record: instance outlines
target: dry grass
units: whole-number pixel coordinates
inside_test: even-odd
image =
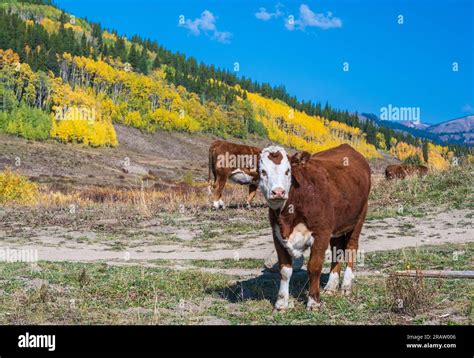
[[[34,200],[4,200],[4,205],[32,205],[48,208],[66,207],[73,205],[85,207],[98,206],[123,206],[146,217],[158,212],[183,212],[192,213],[210,208],[212,198],[209,196],[207,182],[182,182],[176,183],[165,181],[157,181],[143,180],[126,188],[106,187],[85,187],[73,189],[59,190],[52,184],[42,184],[34,196]],[[384,176],[379,174],[372,177],[372,186],[369,202],[369,211],[368,218],[379,218],[409,214],[417,215],[425,210],[423,208],[451,207],[458,208],[468,207],[473,205],[472,187],[474,187],[474,178],[471,174],[473,166],[453,167],[446,172],[434,172],[422,178],[413,177],[402,180],[385,180]],[[248,187],[228,183],[223,194],[223,198],[227,206],[239,207],[244,205],[248,192]],[[253,204],[259,206],[264,205],[263,197],[259,192]]]
[[[386,278],[386,282],[387,303],[393,312],[398,313],[416,314],[425,310],[431,305],[435,294],[435,290],[433,286],[428,284],[420,271],[417,271],[416,277],[402,277],[392,273]]]
[[[425,208],[436,208],[440,209],[449,208],[454,208],[458,209],[468,207],[474,207],[474,199],[473,195],[474,179],[473,172],[474,168],[471,164],[464,166],[454,166],[445,171],[434,171],[423,177],[413,176],[405,179],[389,180],[385,180],[383,175],[374,175],[372,179],[372,187],[369,199],[369,217],[376,218],[408,214],[419,214]]]
[[[86,208],[101,207],[123,207],[144,217],[149,217],[158,212],[185,212],[191,214],[202,210],[211,208],[212,199],[208,192],[207,183],[195,183],[191,185],[186,183],[170,184],[158,184],[150,185],[148,181],[143,181],[140,190],[133,187],[128,189],[109,187],[88,187],[83,189],[71,190],[67,192],[57,191],[46,185],[41,186],[34,200],[26,205],[49,209],[61,208],[74,206]],[[223,196],[227,206],[244,207],[246,198],[248,194],[248,186],[232,185],[226,185]],[[254,205],[263,206],[263,198],[259,195],[254,199]],[[11,206],[25,205],[27,203],[9,202]]]

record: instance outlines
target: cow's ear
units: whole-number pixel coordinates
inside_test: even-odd
[[[305,151],[301,151],[294,154],[291,158],[290,162],[292,166],[295,165],[299,164],[304,165],[308,162],[311,157],[311,154]]]
[[[304,179],[302,173],[302,169],[300,165],[293,165],[291,169],[292,180],[293,184],[297,186],[301,185]]]

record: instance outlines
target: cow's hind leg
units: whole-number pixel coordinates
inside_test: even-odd
[[[320,280],[321,272],[323,267],[326,249],[328,248],[330,236],[330,233],[322,233],[317,235],[314,235],[315,239],[313,244],[311,248],[310,258],[307,266],[308,270],[309,280],[309,290],[307,306],[307,310],[314,310],[319,309],[321,305],[320,294]]]
[[[249,186],[249,194],[247,200],[247,208],[251,209],[251,203],[254,198],[255,197],[258,186],[259,185],[251,184]]]
[[[227,180],[227,177],[223,176],[221,176],[215,181],[214,185],[213,202],[213,207],[216,209],[223,208],[224,210],[225,206],[224,203],[222,199],[222,193]]]
[[[288,252],[281,244],[275,236],[274,238],[275,248],[276,248],[278,259],[280,274],[280,283],[278,295],[277,299],[275,303],[274,307],[276,311],[286,310],[289,305],[289,285],[290,281],[293,271],[292,262],[292,258]]]
[[[352,291],[354,275],[354,268],[357,254],[359,237],[362,229],[363,224],[365,220],[367,209],[367,202],[357,223],[352,232],[349,233],[347,238],[345,250],[344,254],[347,259],[347,266],[344,275],[343,281],[341,287],[342,292],[346,295],[350,295]]]
[[[338,237],[331,237],[330,242],[331,267],[328,281],[324,288],[324,292],[329,294],[333,294],[337,292],[339,288],[340,273],[342,265],[340,255],[340,253],[344,250],[346,237],[347,236],[343,235]]]

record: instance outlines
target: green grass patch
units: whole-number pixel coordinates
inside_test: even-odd
[[[393,217],[407,215],[422,216],[428,209],[439,208],[449,208],[453,209],[474,208],[474,197],[473,192],[474,184],[473,165],[465,166],[452,166],[448,170],[440,172],[431,172],[427,175],[423,177],[413,177],[401,180],[383,180],[373,187],[370,193],[368,219],[377,219],[387,217]]]
[[[469,242],[464,244],[448,244],[437,246],[425,246],[414,248],[409,248],[393,251],[379,251],[366,254],[364,258],[364,268],[375,269],[387,271],[402,270],[411,269],[409,270],[426,269],[441,270],[445,269],[456,270],[471,270],[474,265],[473,252],[474,254],[474,242]]]
[[[348,297],[340,295],[330,296],[322,293],[323,308],[316,312],[308,312],[305,308],[308,291],[307,276],[305,272],[294,273],[290,286],[290,298],[292,307],[287,312],[272,314],[273,304],[278,292],[279,278],[277,274],[263,274],[256,277],[243,278],[217,273],[202,272],[195,268],[187,270],[175,270],[165,267],[113,266],[101,263],[91,263],[39,262],[35,268],[26,263],[2,263],[0,265],[1,288],[0,303],[0,324],[207,324],[211,322],[234,324],[299,324],[472,324],[473,312],[474,283],[470,280],[458,279],[436,279],[424,278],[413,286],[413,280],[407,280],[402,284],[395,282],[389,284],[384,276],[360,276],[356,279],[353,295]],[[473,243],[376,253],[365,256],[365,265],[374,269],[392,271],[406,268],[406,264],[410,263],[410,268],[450,269],[461,270],[472,268]],[[262,260],[230,260],[214,261],[190,260],[195,266],[225,268],[262,266]],[[405,310],[393,309],[400,296],[407,305]],[[457,259],[453,260],[453,251],[459,251]],[[429,294],[429,301],[423,301],[424,296]],[[322,285],[327,279],[326,274],[322,280]]]
[[[240,268],[246,269],[263,268],[264,266],[264,259],[224,259],[222,260],[190,260],[190,263],[194,266],[198,267],[211,268],[219,268],[223,269]]]

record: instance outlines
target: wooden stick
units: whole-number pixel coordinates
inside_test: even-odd
[[[404,276],[415,277],[419,276],[437,278],[461,278],[474,279],[474,271],[462,271],[440,270],[407,270],[405,271],[396,271],[395,274],[399,276]]]

